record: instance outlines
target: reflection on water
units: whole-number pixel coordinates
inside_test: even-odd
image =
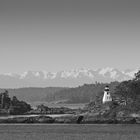
[[[39,115],[10,115],[8,116],[0,116],[0,119],[15,118],[18,117],[32,117],[41,116]],[[69,116],[70,115],[71,116],[73,114],[54,114],[48,115],[49,114],[45,115],[42,116],[48,116],[53,118],[56,117],[60,117],[63,116],[61,117],[65,116]]]
[[[18,124],[19,125],[0,125],[0,140],[140,140],[140,132],[139,134],[140,126],[138,125],[82,125],[72,124],[68,125],[68,124],[63,125],[57,124],[35,125],[25,125],[27,124],[22,125]]]

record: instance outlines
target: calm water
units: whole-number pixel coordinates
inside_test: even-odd
[[[140,126],[138,125],[81,125],[74,124],[70,125],[53,124],[36,125],[19,125],[21,124],[15,125],[11,125],[13,124],[7,125],[2,125],[4,124],[0,125],[0,140],[140,140]]]

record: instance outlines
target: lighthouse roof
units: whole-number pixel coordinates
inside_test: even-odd
[[[106,86],[105,89],[105,91],[109,91],[109,86]]]

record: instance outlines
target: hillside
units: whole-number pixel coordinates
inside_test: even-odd
[[[38,88],[34,87],[24,88],[12,89],[8,89],[9,95],[10,97],[15,96],[20,100],[26,101],[29,102],[42,102],[47,101],[45,102],[63,101],[61,102],[66,101],[66,103],[86,103],[94,99],[98,94],[102,94],[105,86],[106,86],[106,83],[98,83],[94,84],[85,84],[82,86],[81,86],[74,88],[55,87]],[[112,83],[108,84],[110,87],[111,92],[113,92],[115,87],[120,83],[117,82],[110,82]],[[2,89],[1,90],[2,92]]]
[[[115,89],[113,95],[113,99],[111,102],[107,102],[103,104],[101,99],[103,98],[99,95],[99,96],[95,98],[95,100],[89,103],[88,105],[84,108],[88,110],[87,114],[87,118],[85,117],[89,122],[91,121],[95,123],[95,122],[102,123],[139,123],[140,121],[140,70],[139,72],[135,74],[135,78],[133,80],[125,81],[121,82]],[[91,116],[93,117],[90,117]]]
[[[103,94],[104,88],[107,85],[109,85],[110,89],[110,90],[113,94],[115,87],[120,83],[118,82],[112,82],[110,83],[108,84],[109,83],[104,83],[88,84],[84,84],[83,86],[75,87],[77,88],[72,88],[64,89],[55,93],[53,97],[54,98],[47,96],[46,97],[46,101],[50,101],[65,100],[68,102],[66,103],[84,103],[91,102],[89,101],[96,99],[94,98],[100,94]]]
[[[26,101],[29,102],[42,101],[46,101],[46,97],[49,97],[50,99],[54,96],[55,92],[61,91],[62,90],[67,88],[59,87],[50,87],[42,88],[32,87],[28,87],[30,88],[25,88],[11,89],[7,89],[9,93],[9,95],[10,97],[15,96],[20,100]],[[3,89],[0,90],[3,91]]]

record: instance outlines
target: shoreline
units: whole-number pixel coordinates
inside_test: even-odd
[[[29,117],[27,118],[31,117],[44,116],[52,117],[52,118],[56,117],[60,117],[63,116],[61,117],[65,116],[69,116],[73,114],[32,114],[30,115],[10,115],[4,116],[0,116],[0,119],[4,119],[13,118],[18,118],[21,117],[19,118],[25,117]]]
[[[56,114],[50,115],[46,114],[42,115],[41,114],[39,115],[19,115],[13,116],[15,115],[10,116],[0,117],[0,124],[80,124],[84,125],[89,124],[100,124],[104,125],[111,124],[140,124],[140,118],[130,117],[112,118],[100,118],[85,116],[79,115],[81,114],[76,115],[72,114]]]

